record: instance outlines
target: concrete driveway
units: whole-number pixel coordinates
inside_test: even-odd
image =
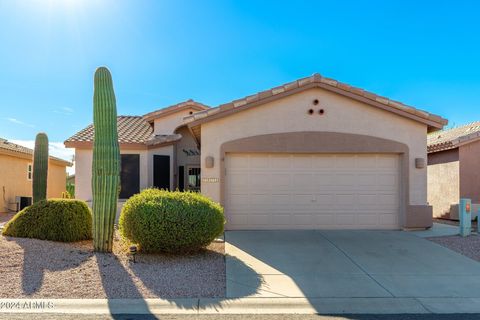
[[[480,298],[480,264],[461,255],[407,232],[395,231],[357,231],[231,231],[225,233],[227,259],[226,263],[227,287],[227,298],[254,297],[343,298],[437,298],[465,298]]]

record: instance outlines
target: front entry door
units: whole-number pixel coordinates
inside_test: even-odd
[[[140,185],[139,154],[121,154],[121,172],[120,174],[121,188],[119,196],[120,199],[127,199],[133,195],[139,193]]]
[[[162,155],[154,155],[154,166],[153,171],[154,179],[153,184],[155,188],[161,189],[170,190],[170,156]]]
[[[200,169],[199,167],[189,167],[188,169],[187,178],[188,186],[188,190],[196,192],[200,192],[200,184],[201,180]]]

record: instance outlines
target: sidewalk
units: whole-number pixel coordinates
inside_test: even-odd
[[[153,299],[48,299],[29,299],[25,300],[7,299],[0,300],[0,314],[38,313],[53,314],[154,314],[257,314],[429,314],[480,313],[480,298],[310,298],[246,298],[226,300],[202,298],[198,299],[175,299],[171,300]]]
[[[408,232],[422,238],[436,237],[447,236],[451,236],[458,235],[459,233],[459,228],[460,227],[451,225],[439,223],[434,222],[432,227],[429,229],[425,230],[407,231]]]

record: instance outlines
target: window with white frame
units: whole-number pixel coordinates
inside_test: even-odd
[[[30,162],[27,166],[27,180],[30,181],[32,180],[32,165]]]

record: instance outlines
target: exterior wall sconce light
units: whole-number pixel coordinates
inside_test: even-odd
[[[205,167],[208,168],[213,168],[214,166],[214,158],[211,156],[207,156],[205,159]]]
[[[425,159],[423,158],[415,158],[415,166],[418,170],[419,169],[425,168]]]

